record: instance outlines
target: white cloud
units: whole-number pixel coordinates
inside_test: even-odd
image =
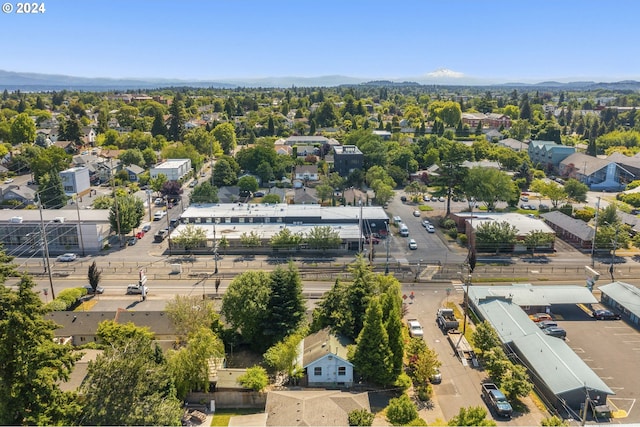
[[[441,68],[426,74],[427,77],[438,78],[462,78],[466,76],[463,73],[444,68]]]

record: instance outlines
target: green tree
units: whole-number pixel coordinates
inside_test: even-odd
[[[261,239],[259,234],[255,231],[251,231],[248,233],[245,232],[241,234],[240,239],[240,244],[245,247],[257,247],[261,246]]]
[[[71,157],[62,147],[52,146],[45,149],[38,149],[31,152],[33,154],[29,161],[29,167],[33,173],[37,182],[40,182],[40,179],[46,172],[51,174],[64,170],[68,168],[71,158]]]
[[[167,302],[165,309],[181,342],[182,342],[191,334],[202,328],[206,328],[216,330],[219,328],[220,317],[212,301],[195,296],[185,296],[177,295],[172,299]]]
[[[371,426],[375,417],[375,415],[365,409],[358,410],[353,410],[349,412],[348,416],[348,420],[349,426]]]
[[[80,392],[83,397],[83,412],[76,425],[179,425],[183,411],[176,395],[172,379],[164,360],[159,360],[150,336],[143,333],[134,333],[132,337],[125,337],[105,347],[104,352],[91,363],[84,381],[80,388]]]
[[[367,380],[383,385],[392,384],[395,379],[393,371],[393,366],[392,359],[393,355],[389,346],[389,340],[387,332],[383,324],[381,307],[377,298],[373,298],[369,300],[369,304],[365,315],[364,324],[357,340],[357,344],[355,352],[351,361],[354,365],[354,368]]]
[[[483,408],[478,406],[476,407],[461,408],[458,414],[448,421],[448,426],[496,426],[496,422],[491,419],[487,419],[488,412]]]
[[[227,159],[219,159],[215,164],[212,175],[212,180],[214,185],[218,187],[228,186],[235,185],[238,181],[237,172],[233,169],[231,165]]]
[[[541,246],[550,244],[555,240],[555,236],[552,234],[544,232],[540,230],[532,230],[524,237],[524,242],[528,249],[530,249],[533,257],[535,254],[535,249]]]
[[[563,419],[559,417],[554,415],[555,416],[544,418],[541,422],[541,426],[555,426],[564,427],[569,426],[569,422],[564,420]]]
[[[517,229],[512,225],[505,221],[492,221],[488,222],[484,222],[477,227],[475,232],[476,240],[476,248],[478,252],[486,252],[495,251],[496,254],[503,250],[511,250],[517,239]]]
[[[456,193],[460,193],[460,188],[468,172],[467,168],[461,167],[464,161],[472,159],[472,149],[461,143],[442,140],[436,140],[434,143],[440,151],[439,174],[435,182],[440,186],[446,190],[447,200],[446,214],[450,215],[450,205],[451,197]]]
[[[474,347],[478,349],[481,355],[488,351],[489,349],[500,346],[501,342],[494,328],[487,321],[483,321],[477,325],[476,329],[472,332],[472,340]]]
[[[538,193],[542,196],[550,199],[554,208],[557,208],[559,203],[567,198],[567,193],[563,187],[559,185],[554,182],[548,182],[542,179],[536,179],[531,183],[530,190]]]
[[[506,396],[510,399],[514,399],[520,397],[525,397],[529,395],[533,389],[533,385],[524,366],[515,364],[509,361],[509,368],[505,374],[500,379],[501,388],[504,390]]]
[[[141,150],[136,148],[135,148],[124,151],[119,157],[120,161],[125,165],[136,165],[141,167],[145,166],[145,162],[146,163]]]
[[[414,384],[419,385],[424,385],[428,383],[430,379],[437,371],[441,364],[435,351],[425,345],[422,349],[417,352],[414,356],[410,358],[410,367]]]
[[[66,205],[67,196],[65,194],[60,176],[54,169],[51,173],[46,173],[40,177],[39,182],[40,186],[39,201],[45,209],[59,209]]]
[[[205,181],[200,184],[196,185],[193,189],[190,195],[190,201],[192,204],[199,203],[219,203],[218,189],[212,185],[209,181]]]
[[[184,109],[184,104],[182,100],[182,96],[178,93],[174,98],[169,110],[170,118],[168,133],[167,134],[169,139],[173,141],[180,141],[184,132],[184,125],[186,121],[186,113]]]
[[[150,178],[150,185],[152,190],[154,191],[158,194],[160,193],[164,185],[168,180],[166,175],[162,174],[158,174],[155,178]]]
[[[270,278],[267,272],[250,270],[236,276],[229,285],[222,299],[221,313],[231,330],[239,332],[245,342],[251,343],[254,348],[262,348],[264,340],[263,332],[267,321],[266,317],[270,291]]]
[[[207,238],[206,232],[203,228],[197,227],[193,224],[187,224],[178,235],[172,238],[172,244],[179,247],[183,247],[186,252],[190,251],[194,249],[201,248],[206,246]]]
[[[270,245],[275,249],[297,249],[302,242],[303,241],[303,237],[301,233],[293,233],[290,228],[285,227],[276,234],[270,239]]]
[[[317,196],[318,196],[321,202],[321,203],[329,199],[333,196],[334,190],[332,187],[326,184],[321,184],[315,187]]]
[[[294,264],[290,262],[287,269],[280,267],[277,268],[270,273],[270,290],[266,310],[266,316],[269,320],[264,332],[265,338],[270,340],[269,347],[295,332],[303,322],[306,308],[305,300],[302,294],[302,284],[299,273]]]
[[[161,111],[156,111],[154,115],[153,123],[151,129],[151,133],[153,137],[160,135],[167,136],[168,131],[163,115]]]
[[[111,208],[109,214],[109,219],[112,230],[119,231],[120,235],[125,235],[129,233],[140,225],[145,212],[143,201],[134,195],[116,195],[114,204]]]
[[[400,290],[400,284],[395,277],[391,277],[392,282],[387,285],[388,286],[381,295],[381,305],[384,322],[384,326],[388,336],[389,346],[392,355],[391,360],[394,378],[397,378],[402,373],[404,353],[404,344],[402,314],[402,302]]]
[[[88,268],[88,280],[89,284],[93,290],[94,294],[98,287],[101,279],[101,270],[99,270],[96,264],[95,259],[90,266]]]
[[[266,371],[263,367],[259,366],[254,366],[249,368],[248,368],[245,374],[240,376],[237,380],[239,384],[245,388],[260,392],[268,385],[268,376]]]
[[[167,357],[168,369],[171,374],[176,387],[178,398],[183,399],[189,391],[198,390],[208,391],[210,382],[209,377],[209,360],[213,358],[220,358],[224,357],[224,345],[209,327],[201,326],[199,328],[192,330],[184,347],[169,353]]]
[[[300,366],[296,366],[296,362],[298,355],[298,347],[303,338],[303,333],[295,333],[288,336],[284,339],[276,343],[267,350],[263,356],[266,365],[278,373],[285,373],[290,377],[294,375],[297,368],[301,371]]]
[[[220,145],[224,154],[231,155],[235,149],[237,145],[237,140],[234,126],[232,122],[226,122],[216,126],[213,131],[213,135]]]
[[[307,243],[311,249],[315,249],[326,250],[339,248],[342,243],[339,233],[330,226],[315,226],[309,231],[305,237]]]
[[[575,179],[572,178],[565,181],[564,189],[567,194],[568,198],[577,202],[587,202],[587,193],[590,188],[586,185]]]
[[[241,193],[244,192],[250,192],[252,193],[257,191],[259,187],[257,179],[254,177],[249,175],[245,175],[238,180],[237,184]]]
[[[281,202],[281,199],[279,194],[273,193],[269,193],[271,194],[266,194],[262,199],[262,203],[265,204],[276,204]]]
[[[512,178],[505,173],[496,169],[490,168],[475,167],[470,169],[464,183],[464,191],[468,198],[475,197],[476,200],[484,203],[489,211],[494,211],[496,202],[501,201],[508,201],[513,200],[517,192]]]
[[[390,400],[385,412],[388,421],[395,426],[404,426],[408,425],[419,416],[417,409],[407,394],[402,394],[401,396]]]
[[[5,425],[72,425],[80,409],[72,394],[60,390],[60,382],[68,379],[75,363],[80,357],[79,353],[74,353],[72,347],[59,345],[54,342],[55,323],[44,318],[45,310],[39,296],[32,290],[36,285],[29,276],[17,274],[11,260],[2,249],[0,253],[0,279],[3,284],[8,274],[21,277],[14,290],[0,284],[0,424]]]
[[[375,199],[378,204],[383,206],[391,201],[396,194],[391,186],[379,181],[374,181],[372,188],[375,193]]]
[[[36,140],[36,127],[34,122],[27,113],[21,113],[14,117],[11,123],[10,132],[10,140],[12,145],[31,144]]]

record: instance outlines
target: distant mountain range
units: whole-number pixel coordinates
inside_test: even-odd
[[[640,90],[640,82],[633,80],[609,82],[580,81],[564,83],[553,81],[548,81],[537,83],[502,83],[465,76],[461,73],[445,69],[440,69],[422,76],[391,80],[375,80],[336,75],[312,77],[272,77],[249,79],[190,80],[151,78],[131,78],[123,79],[78,77],[72,76],[8,71],[0,70],[0,90],[43,91],[77,90],[92,91],[119,91],[173,87],[210,87],[214,88],[259,87],[330,87],[347,85],[394,86],[429,85],[460,87],[469,86],[502,87],[520,87],[577,90],[607,89],[616,90]]]

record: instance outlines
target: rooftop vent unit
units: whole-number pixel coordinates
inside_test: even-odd
[[[13,216],[15,217],[11,217],[9,221],[11,223],[21,223],[23,222],[23,218],[19,216]]]
[[[65,217],[57,217],[55,218],[54,218],[53,222],[56,223],[64,223],[65,221]]]

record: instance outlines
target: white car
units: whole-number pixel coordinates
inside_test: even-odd
[[[71,262],[76,260],[77,259],[77,255],[73,253],[66,253],[62,255],[61,255],[56,258],[57,261],[62,262]]]
[[[129,294],[143,294],[143,290],[145,295],[147,295],[149,291],[149,288],[145,285],[135,284],[128,284],[126,293]]]
[[[14,182],[14,179],[12,178],[8,178],[4,180],[5,185],[6,184],[9,184]]]
[[[425,227],[425,228],[430,225],[431,225],[431,222],[427,219],[423,219],[422,222],[423,227]]]
[[[432,224],[428,224],[427,226],[426,224],[426,228],[427,232],[431,233],[435,233],[435,228]]]
[[[418,249],[416,241],[414,239],[410,239],[408,243],[408,245],[409,249],[414,250]]]
[[[423,338],[424,334],[423,328],[417,319],[409,319],[407,322],[409,330],[409,335],[412,337]]]
[[[153,219],[154,221],[158,221],[165,217],[167,213],[164,211],[159,211],[155,213]]]

